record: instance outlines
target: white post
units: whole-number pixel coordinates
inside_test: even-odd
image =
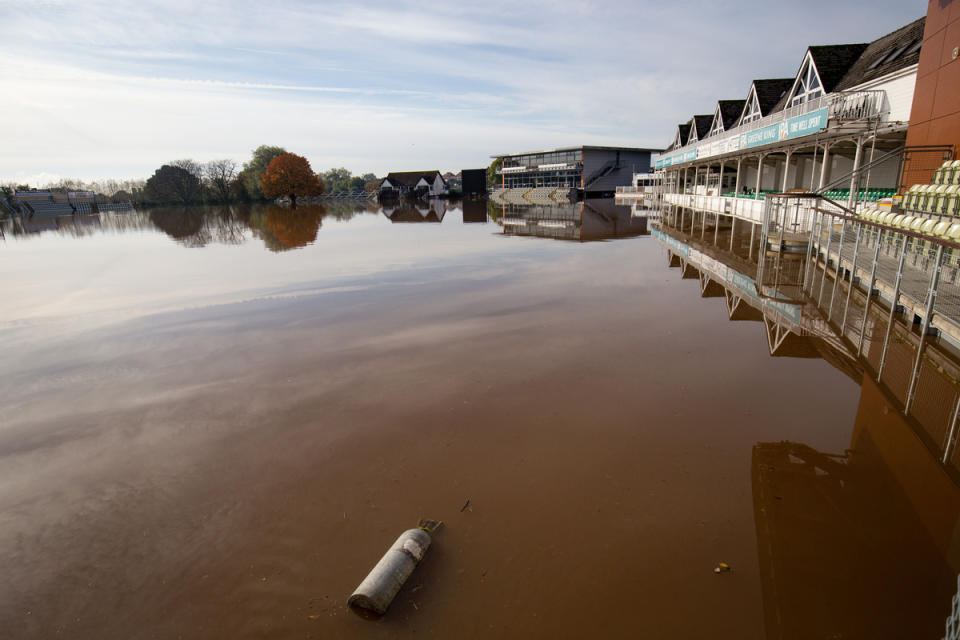
[[[850,183],[850,191],[847,204],[848,208],[855,211],[856,210],[857,196],[856,189],[857,191],[858,177],[857,173],[859,170],[862,152],[863,142],[862,137],[858,137],[857,139],[855,156]]]
[[[761,190],[762,177],[763,165],[765,154],[759,154],[757,175],[756,184],[755,195],[755,199],[759,199],[760,190]]]
[[[786,150],[786,160],[785,164],[784,173],[781,192],[786,193],[787,191],[788,179],[790,168],[790,163],[792,155],[792,150]]]
[[[828,169],[830,160],[829,155],[829,144],[824,142],[824,150],[822,159],[820,179],[819,181],[818,190],[821,190],[827,182],[828,174],[829,173]]]

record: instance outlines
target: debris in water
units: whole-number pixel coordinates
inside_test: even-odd
[[[731,571],[731,567],[725,562],[720,562],[714,569],[714,573],[719,574],[723,572],[727,572]]]
[[[368,613],[383,615],[396,595],[422,558],[431,544],[430,532],[435,531],[443,522],[430,520],[421,520],[417,528],[406,531],[398,538],[348,599],[348,604],[353,611],[365,617]]]
[[[461,513],[465,511],[470,505],[471,502],[470,499],[467,499],[460,511]]]

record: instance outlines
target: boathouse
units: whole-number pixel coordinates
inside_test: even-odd
[[[381,184],[380,193],[381,198],[399,197],[405,195],[420,197],[434,197],[448,193],[447,184],[438,170],[430,171],[390,172]]]

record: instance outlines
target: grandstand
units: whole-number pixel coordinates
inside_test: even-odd
[[[711,210],[743,209],[725,199],[762,200],[768,194],[802,189],[819,192],[854,209],[891,196],[899,189],[900,169],[926,21],[923,17],[870,43],[809,46],[798,60],[797,72],[793,77],[755,80],[749,86],[744,100],[720,100],[714,103],[713,116],[694,116],[676,128],[671,146],[653,162],[656,169],[663,172],[665,202],[679,205],[685,196],[706,197]]]

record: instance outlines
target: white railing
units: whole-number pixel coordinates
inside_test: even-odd
[[[836,121],[852,121],[869,119],[881,116],[885,95],[883,89],[851,92],[836,92],[790,107],[716,135],[708,137],[701,141],[672,150],[668,153],[664,152],[661,156],[672,156],[694,152],[694,159],[714,156],[740,149],[740,135],[777,124],[795,117],[810,114],[827,107],[829,119]],[[820,129],[810,131],[811,135]]]
[[[694,194],[680,194],[672,193],[663,195],[663,201],[668,204],[724,215],[730,215],[756,223],[762,223],[764,215],[764,201],[754,199]]]

